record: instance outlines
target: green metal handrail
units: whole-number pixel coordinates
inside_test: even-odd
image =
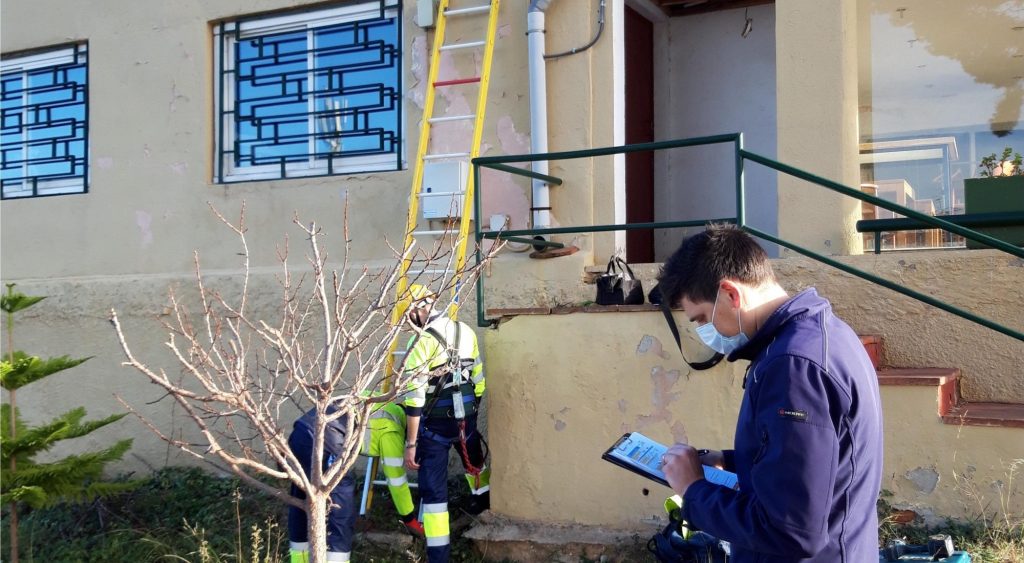
[[[561,179],[518,168],[506,164],[550,160],[560,160],[727,143],[733,143],[735,154],[736,196],[736,217],[711,220],[674,221],[499,231],[483,231],[479,221],[474,221],[477,246],[476,257],[478,265],[482,260],[480,243],[485,239],[497,239],[509,236],[528,236],[703,226],[711,221],[732,222],[753,235],[792,250],[812,259],[892,290],[1023,342],[1024,333],[1010,328],[930,296],[902,286],[777,237],[746,224],[745,219],[745,200],[744,163],[748,160],[830,190],[897,213],[929,226],[958,234],[970,240],[982,243],[1014,256],[1024,258],[1024,249],[942,218],[925,215],[917,211],[843,185],[833,181],[745,150],[741,133],[570,151],[502,156],[479,157],[472,160],[475,185],[474,208],[477,218],[482,217],[482,195],[481,168],[485,167],[559,184]],[[495,322],[485,318],[484,279],[479,277],[476,289],[478,306],[478,326],[490,326]]]
[[[881,236],[883,232],[894,232],[927,229],[929,226],[915,219],[909,218],[892,218],[888,219],[868,219],[856,221],[856,231],[862,233],[873,233],[875,243],[874,254],[881,254]],[[961,226],[973,228],[978,227],[995,227],[1018,226],[1024,225],[1024,212],[993,212],[991,213],[981,213],[944,216],[945,220]]]

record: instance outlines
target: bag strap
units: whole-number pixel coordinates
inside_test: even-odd
[[[615,260],[619,265],[621,269],[624,273],[628,273],[628,279],[633,280],[637,279],[635,275],[629,266],[621,257],[615,256]]]
[[[612,255],[609,260],[605,273],[606,276],[614,273],[618,273],[616,265],[616,256]]]
[[[717,351],[709,360],[701,362],[691,362],[687,360],[681,345],[681,339],[679,331],[676,325],[670,308],[664,295],[660,295],[659,305],[679,350],[684,360],[692,369],[700,371],[706,370],[715,366],[723,360],[725,356]]]

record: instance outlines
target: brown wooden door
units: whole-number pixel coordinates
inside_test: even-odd
[[[654,140],[653,59],[653,26],[651,22],[626,5],[625,14],[625,143],[649,142]],[[630,223],[649,222],[654,221],[654,158],[652,152],[626,153],[626,220]],[[652,230],[627,231],[626,257],[629,262],[638,263],[654,262],[654,242]]]

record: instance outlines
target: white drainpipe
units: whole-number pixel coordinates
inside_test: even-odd
[[[548,153],[547,111],[546,94],[546,68],[544,59],[545,49],[545,16],[544,12],[553,0],[531,0],[527,17],[528,55],[530,86],[531,136],[531,153]],[[541,180],[533,179],[532,184],[533,228],[551,228],[549,185]],[[548,161],[534,161],[532,167],[533,172],[548,174]]]

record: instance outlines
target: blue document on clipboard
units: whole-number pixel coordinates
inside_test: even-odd
[[[660,467],[662,458],[668,447],[637,432],[633,432],[624,435],[602,455],[603,459],[647,478],[668,486],[665,476]],[[710,482],[733,489],[738,489],[738,479],[735,473],[704,465],[704,478]]]

